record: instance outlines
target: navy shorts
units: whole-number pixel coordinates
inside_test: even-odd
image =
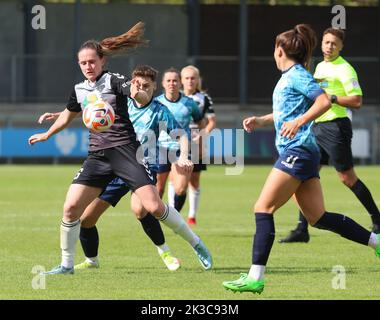
[[[316,123],[313,126],[313,132],[316,138],[321,154],[321,164],[324,165],[332,164],[338,172],[343,172],[353,168],[353,158],[351,146],[352,134],[353,136],[351,121],[347,118],[339,118],[332,121]]]
[[[105,201],[112,205],[114,207],[115,207],[122,197],[127,194],[130,190],[130,189],[126,183],[121,178],[117,177],[111,181],[99,196],[100,199]],[[155,172],[151,170],[151,173],[154,179],[154,183],[156,183],[156,172]]]
[[[287,173],[297,179],[301,181],[305,181],[314,178],[319,178],[319,174],[320,154],[318,150],[312,151],[302,148],[293,148],[284,151],[279,157],[274,166],[276,168],[282,171]]]

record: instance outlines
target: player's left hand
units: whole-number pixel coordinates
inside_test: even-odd
[[[298,119],[294,119],[294,120],[288,122],[284,122],[281,128],[280,135],[289,139],[293,139],[294,137],[297,133],[300,127],[299,121]]]

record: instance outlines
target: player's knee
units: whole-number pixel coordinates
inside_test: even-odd
[[[256,202],[253,208],[253,213],[255,213],[259,212],[264,213],[273,214],[275,210],[275,208],[276,207],[272,206],[258,202]]]
[[[175,193],[178,195],[182,195],[186,194],[187,188],[187,187],[185,184],[184,186],[180,186],[175,188]]]
[[[350,177],[345,175],[341,175],[340,178],[342,183],[349,188],[352,188],[356,181]]]
[[[159,201],[149,201],[146,203],[144,203],[144,208],[149,212],[156,216],[160,216],[165,210],[164,204]]]
[[[68,222],[77,220],[80,216],[81,214],[80,209],[76,203],[69,202],[65,202],[63,209],[63,216],[65,221],[69,221]]]

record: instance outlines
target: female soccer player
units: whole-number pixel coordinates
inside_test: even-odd
[[[273,92],[273,113],[260,117],[251,117],[243,120],[243,126],[246,131],[251,132],[255,129],[274,123],[276,134],[276,146],[279,153],[279,157],[268,177],[254,208],[256,223],[256,233],[254,237],[252,255],[252,265],[248,274],[244,272],[238,280],[222,282],[224,287],[233,291],[260,293],[264,290],[264,273],[275,235],[275,230],[273,214],[293,196],[301,210],[310,224],[315,227],[335,232],[348,239],[375,249],[376,256],[380,256],[379,239],[377,235],[368,231],[346,216],[335,213],[330,213],[325,210],[321,186],[318,173],[320,154],[315,138],[311,130],[313,120],[328,110],[331,104],[326,93],[322,90],[309,72],[304,68],[308,68],[313,50],[316,45],[316,37],[314,32],[308,25],[300,24],[276,37],[274,55],[277,67],[281,71],[282,75]]]
[[[329,96],[332,106],[327,112],[316,119],[313,128],[314,133],[321,152],[321,165],[328,165],[330,159],[342,183],[351,190],[366,209],[372,220],[372,231],[375,233],[380,233],[380,212],[368,188],[355,172],[351,146],[352,132],[352,127],[350,119],[350,114],[352,109],[356,110],[360,108],[362,104],[362,92],[355,69],[340,55],[344,43],[345,33],[342,29],[327,28],[323,33],[322,43],[321,47],[324,60],[317,65],[315,70],[314,77]],[[291,231],[289,235],[279,241],[283,243],[292,242],[308,242],[310,238],[308,230],[308,223],[300,212],[299,219],[296,229]]]
[[[187,223],[191,225],[196,225],[196,217],[199,205],[201,192],[200,185],[200,179],[201,171],[206,170],[206,164],[202,164],[202,157],[205,151],[205,142],[204,140],[207,136],[216,126],[216,120],[215,113],[212,106],[213,104],[211,97],[206,92],[202,90],[202,83],[199,69],[192,65],[189,65],[181,69],[181,81],[183,89],[183,93],[194,100],[197,104],[202,114],[202,118],[207,123],[204,129],[201,129],[197,123],[191,122],[189,127],[190,127],[192,134],[192,141],[195,141],[198,145],[198,162],[194,163],[194,167],[189,182],[189,209]],[[170,188],[171,188],[169,183],[169,195],[171,195]]]
[[[162,85],[164,89],[164,93],[156,98],[161,103],[167,107],[177,121],[188,134],[189,138],[191,135],[189,125],[192,119],[195,123],[202,124],[202,115],[196,103],[192,99],[185,96],[180,92],[180,72],[172,67],[164,72],[162,80]],[[174,207],[177,211],[181,210],[185,202],[187,189],[191,174],[192,173],[184,173],[179,171],[176,165],[172,166],[170,162],[171,159],[165,155],[166,163],[159,165],[157,179],[157,186],[160,196],[163,196],[167,179],[170,172],[170,179],[173,184],[175,192],[174,199]],[[161,136],[160,138],[161,150],[165,150],[167,143],[166,138]]]
[[[139,23],[125,33],[117,37],[107,38],[100,42],[92,40],[85,42],[78,51],[78,63],[86,80],[75,85],[66,109],[60,115],[56,122],[45,132],[31,136],[28,141],[30,145],[46,140],[69,125],[74,118],[81,113],[89,96],[97,95],[98,98],[107,101],[114,109],[116,116],[115,123],[109,130],[100,133],[90,132],[89,141],[89,154],[82,167],[75,177],[68,191],[63,210],[63,217],[61,225],[61,241],[62,257],[61,264],[44,274],[65,274],[74,272],[75,245],[79,237],[80,225],[80,218],[86,208],[114,178],[120,177],[140,200],[144,208],[191,244],[205,268],[211,268],[212,264],[211,255],[198,236],[191,231],[176,210],[166,205],[161,201],[149,169],[137,161],[136,154],[140,145],[136,140],[136,135],[132,126],[125,103],[125,96],[129,95],[141,104],[149,103],[146,93],[140,89],[140,84],[133,79],[129,85],[122,76],[104,71],[106,57],[141,45],[146,42],[142,38],[144,23]]]
[[[165,133],[174,135],[176,134],[180,135],[183,130],[166,107],[153,99],[153,94],[156,89],[156,83],[157,71],[149,66],[139,66],[134,69],[131,76],[141,85],[141,89],[147,94],[149,101],[148,105],[143,105],[128,96],[127,100],[128,108],[128,113],[135,130],[137,137],[145,151],[145,159],[153,176],[156,179],[158,152],[158,145],[157,141],[161,130],[165,129]],[[100,217],[111,205],[115,207],[122,197],[129,192],[128,186],[121,178],[116,178],[108,184],[106,190],[87,207],[81,218],[80,241],[86,257],[85,261],[79,264],[74,266],[74,270],[81,269],[99,268],[99,263],[98,256],[99,238],[96,223]],[[165,238],[159,222],[141,206],[141,203],[138,198],[132,195],[131,202],[131,206],[138,220],[140,221],[145,232],[157,247],[160,256],[169,270],[174,271],[180,267],[180,261],[172,255],[168,246],[165,242]],[[188,160],[188,138],[184,135],[181,141],[181,148],[175,139],[169,147],[176,150],[180,148],[181,154],[177,163],[180,170],[191,171],[193,166],[192,162]],[[40,117],[39,122],[56,119],[60,113],[46,113]],[[160,122],[165,122],[166,126],[160,126]]]

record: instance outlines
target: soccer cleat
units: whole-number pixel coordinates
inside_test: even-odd
[[[380,258],[380,234],[377,234],[378,240],[378,244],[376,248],[375,249],[375,255]]]
[[[375,222],[372,226],[372,229],[371,230],[373,233],[380,234],[380,226],[379,224],[375,224]]]
[[[160,256],[169,270],[171,271],[175,271],[179,269],[181,267],[179,259],[178,259],[172,255],[170,251],[166,251],[168,252],[163,252]]]
[[[99,268],[100,267],[99,262],[91,262],[87,260],[85,260],[85,261],[81,263],[74,266],[74,270],[78,270],[89,269]]]
[[[208,270],[212,268],[213,264],[212,258],[211,254],[201,239],[198,244],[193,248],[202,266],[205,270]]]
[[[302,242],[306,243],[309,242],[310,238],[309,233],[307,230],[305,231],[294,229],[296,230],[292,230],[289,235],[284,238],[281,239],[277,242],[282,243],[287,243]]]
[[[223,286],[228,290],[230,290],[234,292],[249,292],[261,294],[263,292],[264,288],[264,280],[258,281],[251,278],[249,278],[247,273],[241,273],[239,279],[232,281],[225,281],[223,282]]]
[[[187,220],[187,224],[190,225],[196,225],[196,218],[192,218],[190,216]]]
[[[67,268],[60,265],[47,272],[42,272],[41,275],[50,275],[67,274],[74,274],[74,268]]]

